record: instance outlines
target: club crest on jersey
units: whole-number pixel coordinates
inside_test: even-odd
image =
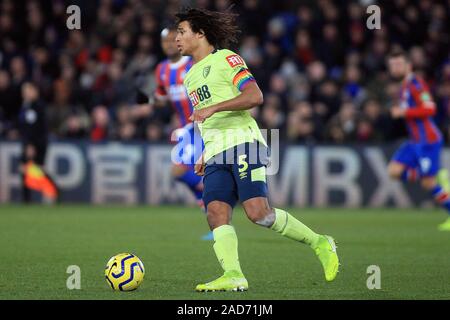
[[[244,66],[244,62],[242,58],[239,55],[235,54],[233,55],[227,56],[226,59],[230,66],[234,68],[234,67],[239,66]]]
[[[193,92],[189,93],[189,98],[193,107],[197,106],[199,103],[199,98],[196,92],[197,91],[191,91]]]
[[[203,70],[203,77],[205,78],[209,75],[211,67],[210,65],[208,66],[206,66]]]
[[[421,99],[424,101],[431,101],[431,96],[426,92],[425,92],[421,94]]]

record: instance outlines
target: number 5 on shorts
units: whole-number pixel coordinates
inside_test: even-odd
[[[238,163],[239,169],[238,167],[240,179],[243,179],[247,177],[247,175],[246,171],[248,168],[248,164],[246,160],[247,156],[246,154],[242,154],[244,155],[239,155],[238,159]]]

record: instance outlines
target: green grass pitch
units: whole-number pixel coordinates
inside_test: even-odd
[[[438,232],[435,226],[446,218],[441,210],[403,210],[373,209],[359,210],[337,209],[293,209],[289,211],[319,233],[328,233],[339,241],[338,251],[342,264],[341,271],[334,283],[326,283],[319,263],[311,249],[251,223],[240,208],[235,211],[233,221],[238,233],[241,265],[250,285],[249,291],[242,293],[197,293],[192,291],[197,283],[214,279],[221,271],[210,242],[201,241],[199,237],[207,231],[205,219],[197,208],[172,206],[157,207],[35,206],[0,206],[0,299],[450,299],[450,232]],[[140,288],[133,292],[112,292],[103,276],[104,267],[109,257],[121,252],[132,252],[141,258],[146,268],[146,277]],[[78,265],[81,269],[81,290],[67,290],[66,285],[67,275],[66,270],[69,265]],[[369,276],[366,272],[369,265],[378,265],[381,270],[381,290],[369,290],[365,284]]]

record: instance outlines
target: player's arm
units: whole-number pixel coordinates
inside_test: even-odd
[[[215,112],[228,111],[234,111],[247,110],[259,105],[263,104],[263,95],[255,80],[249,82],[243,89],[240,95],[232,99],[219,103],[214,106]]]
[[[161,108],[166,106],[168,102],[168,98],[167,93],[162,81],[161,76],[161,71],[162,65],[159,63],[155,70],[154,75],[156,84],[156,88],[152,97],[143,96],[143,92],[139,92],[141,96],[139,100],[136,105],[131,108],[130,115],[132,119],[138,119],[148,117],[153,113],[155,107],[160,107]]]
[[[194,110],[193,114],[190,117],[192,121],[197,121],[202,122],[206,119],[214,114],[214,113],[224,111],[236,111],[247,110],[259,105],[263,104],[263,95],[261,91],[256,82],[253,80],[248,82],[242,90],[240,95],[234,98],[230,99],[209,107],[198,110]]]
[[[391,113],[394,118],[398,118],[403,117],[407,119],[411,119],[424,118],[436,115],[436,106],[432,99],[430,94],[424,83],[419,82],[419,83],[411,85],[411,93],[416,103],[416,107],[408,109],[403,109],[398,106],[394,106],[391,110]]]
[[[156,83],[156,88],[154,94],[153,105],[156,107],[165,107],[168,103],[169,102],[168,95],[166,91],[166,89],[161,78],[161,71],[162,65],[161,63],[156,67],[154,75]]]
[[[418,118],[424,118],[436,115],[436,106],[434,102],[431,97],[431,95],[427,89],[422,87],[414,87],[411,91],[412,94],[417,106],[414,108],[410,109],[405,112],[405,116],[407,119]]]

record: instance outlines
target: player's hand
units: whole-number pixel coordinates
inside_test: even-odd
[[[405,109],[400,107],[401,106],[393,106],[390,111],[391,113],[391,115],[394,119],[401,118],[405,116]]]
[[[216,107],[215,106],[211,106],[211,107],[204,108],[202,109],[194,110],[190,118],[191,121],[199,122],[203,122],[208,118],[212,116],[216,111]]]
[[[205,166],[203,154],[202,154],[198,160],[196,162],[194,168],[194,173],[200,176],[203,176],[204,174]]]

